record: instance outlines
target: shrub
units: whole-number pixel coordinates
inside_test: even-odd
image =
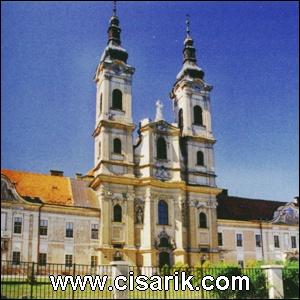
[[[213,298],[229,299],[252,299],[254,298],[263,299],[268,297],[268,291],[266,287],[266,280],[264,272],[260,267],[252,268],[246,268],[242,269],[236,264],[230,264],[222,262],[220,263],[212,264],[211,263],[201,267],[201,265],[197,266],[193,269],[192,275],[194,275],[194,280],[193,284],[197,284],[201,281],[204,276],[209,275],[213,276],[215,279],[219,276],[225,276],[229,278],[229,279],[233,276],[241,276],[246,275],[250,278],[249,291],[243,290],[240,291],[236,290],[232,290],[231,287],[227,290],[223,291],[215,289],[210,292]],[[245,288],[245,286],[242,287]]]
[[[285,263],[283,270],[283,277],[284,297],[287,298],[299,298],[299,266],[298,262],[293,261],[289,261]]]

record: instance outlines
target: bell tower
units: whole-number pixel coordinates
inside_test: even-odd
[[[116,5],[114,0],[113,14],[109,21],[108,34],[108,41],[101,57],[95,73],[94,80],[96,84],[96,120],[95,129],[93,135],[95,142],[94,169],[95,175],[103,174],[110,175],[123,175],[133,176],[133,160],[132,133],[134,129],[134,125],[132,119],[132,79],[135,69],[127,63],[128,55],[127,51],[121,46],[121,31],[119,19],[116,12]]]
[[[204,81],[204,71],[198,66],[196,56],[196,51],[193,40],[190,33],[190,23],[189,16],[187,16],[186,25],[186,37],[184,41],[183,58],[183,65],[177,76],[170,95],[173,102],[173,108],[175,116],[175,121],[180,129],[180,140],[182,159],[182,178],[189,184],[194,184],[210,186],[215,186],[214,157],[213,145],[215,142],[212,131],[211,122],[210,93],[213,87]]]

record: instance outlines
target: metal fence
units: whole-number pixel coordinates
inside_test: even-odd
[[[86,275],[106,275],[109,277],[108,284],[109,285],[111,278],[111,266],[106,265],[101,266],[97,266],[73,264],[68,266],[61,264],[47,264],[43,266],[36,263],[22,262],[15,264],[11,261],[1,261],[1,299],[16,299],[20,298],[27,299],[109,299],[113,298],[112,292],[107,289],[103,291],[97,289],[93,292],[88,284],[83,292],[78,288],[75,292],[69,284],[64,292],[60,287],[56,292],[53,289],[48,275],[61,275],[63,276],[70,275],[74,276],[79,275],[83,276]]]
[[[11,261],[1,261],[1,299],[110,299],[114,297],[113,292],[107,288],[113,285],[112,278],[112,267],[108,265],[96,266],[75,264],[67,266],[63,264],[47,264],[43,266],[34,263],[22,262],[15,264]],[[206,299],[261,299],[268,298],[268,289],[264,271],[260,268],[241,268],[237,267],[229,268],[213,268],[167,267],[160,268],[150,267],[139,267],[131,266],[129,269],[131,276],[135,279],[137,275],[145,275],[149,277],[153,275],[160,275],[162,279],[162,289],[154,291],[150,289],[143,291],[136,289],[128,292],[128,297],[132,299]],[[199,286],[201,281],[204,276],[209,275],[215,278],[219,276],[228,276],[226,277],[247,275],[250,280],[250,290],[246,291],[244,286],[242,290],[232,290],[230,285],[230,288],[224,291],[217,290],[207,291],[201,288],[193,291],[186,289],[185,291],[181,290],[181,275],[184,270],[187,276],[193,275],[192,283],[194,287]],[[108,275],[108,280],[103,291],[97,289],[93,291],[88,283],[83,292],[78,288],[75,292],[69,284],[65,292],[60,288],[56,291],[53,290],[51,283],[49,279],[49,275],[73,276],[80,275],[102,275]],[[284,269],[283,276],[285,298],[297,298],[297,294],[299,286],[298,273],[298,269]],[[179,280],[179,289],[177,291],[173,280],[168,281],[169,289],[165,290],[166,284],[165,278],[169,275],[173,275],[177,273]],[[298,280],[298,284],[291,285],[290,282],[292,276]],[[208,281],[208,285],[214,283]],[[139,284],[135,282],[135,287]]]
[[[200,285],[202,278],[209,275],[215,278],[219,276],[227,276],[229,279],[232,276],[240,276],[247,275],[250,279],[250,290],[245,292],[245,285],[243,285],[243,290],[241,291],[237,290],[233,291],[230,286],[228,290],[223,291],[215,289],[208,291],[202,288],[192,291],[188,289],[184,291],[179,288],[179,290],[175,290],[174,281],[170,281],[168,284],[169,289],[165,290],[165,281],[163,280],[163,287],[162,291],[153,291],[149,289],[143,292],[135,290],[134,292],[129,293],[129,298],[142,299],[248,299],[264,299],[268,298],[268,292],[265,274],[261,268],[242,268],[238,267],[234,268],[216,268],[208,267],[210,268],[192,267],[165,267],[161,268],[149,267],[130,267],[130,270],[134,272],[135,276],[140,274],[148,276],[155,275],[159,275],[164,278],[165,276],[178,274],[179,284],[181,281],[181,274],[184,270],[186,276],[193,275],[192,285],[195,287]],[[208,281],[207,286],[215,283]],[[224,285],[223,281],[220,285]]]

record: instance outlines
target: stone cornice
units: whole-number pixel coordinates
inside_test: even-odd
[[[293,227],[297,228],[300,226],[298,225],[278,224],[274,224],[269,222],[269,221],[249,220],[236,220],[222,219],[218,218],[217,220],[218,226],[229,226],[236,227],[255,228],[259,229],[261,224],[263,229],[271,229],[274,227],[279,227],[284,228]]]
[[[20,208],[21,206],[23,210],[36,211],[37,213],[40,207],[42,212],[51,213],[66,214],[77,215],[87,216],[86,215],[99,217],[100,211],[100,209],[94,208],[83,207],[69,206],[50,204],[35,204],[19,203],[16,207],[16,204],[13,204],[2,200],[1,203],[1,208],[14,209],[14,207]]]
[[[100,120],[92,135],[94,137],[96,137],[101,131],[101,129],[102,127],[107,128],[115,128],[125,130],[131,133],[134,130],[135,126],[133,123],[122,123],[117,121],[107,120]]]
[[[180,190],[196,193],[201,193],[206,194],[217,195],[221,193],[222,189],[215,187],[195,185],[188,185],[183,181],[174,181],[164,182],[150,177],[146,178],[139,178],[141,179],[131,177],[112,175],[105,175],[101,174],[103,175],[99,175],[92,181],[90,186],[96,190],[100,183],[111,183],[124,185],[145,186],[149,186],[161,188],[172,189],[182,189]]]

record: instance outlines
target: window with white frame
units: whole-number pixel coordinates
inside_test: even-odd
[[[72,267],[73,261],[73,255],[69,254],[66,254],[65,257],[65,266],[70,267]]]
[[[278,235],[274,235],[274,247],[276,248],[280,248],[280,244],[279,237]]]
[[[12,264],[15,265],[19,265],[20,263],[20,252],[18,251],[13,251],[12,260]]]
[[[45,253],[39,253],[38,260],[38,264],[41,266],[46,266],[47,262],[47,254]]]
[[[22,217],[14,217],[14,228],[13,232],[17,234],[21,234],[22,232]]]
[[[256,247],[261,247],[262,242],[261,235],[260,234],[256,234],[255,237]]]
[[[218,232],[218,244],[219,246],[223,246],[223,236],[222,232]]]
[[[66,237],[71,238],[73,238],[73,222],[66,222]]]
[[[237,247],[242,247],[243,245],[243,241],[242,234],[241,233],[237,233],[236,236],[236,243]]]
[[[41,236],[47,236],[48,232],[48,220],[40,220],[40,224],[39,231]]]
[[[98,256],[94,255],[92,255],[91,258],[91,266],[94,267],[98,265]]]
[[[91,239],[98,239],[98,234],[99,230],[98,228],[98,224],[92,224],[91,227]]]
[[[297,248],[296,236],[291,236],[291,248]]]

